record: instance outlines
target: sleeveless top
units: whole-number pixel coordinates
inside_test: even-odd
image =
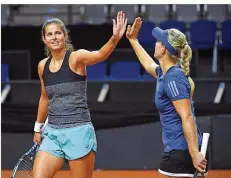
[[[67,50],[62,64],[60,68],[57,72],[51,72],[49,68],[52,57],[47,60],[44,67],[43,76],[44,83],[45,87],[48,97],[49,101],[48,108],[48,125],[53,128],[66,128],[73,127],[84,124],[84,123],[91,122],[90,112],[87,103],[87,85],[86,76],[82,76],[75,73],[70,69],[69,64],[69,59],[71,52]]]

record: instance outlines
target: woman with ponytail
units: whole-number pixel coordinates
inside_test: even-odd
[[[186,37],[183,33],[176,29],[171,29],[163,30],[158,27],[155,27],[152,32],[157,41],[155,47],[154,57],[158,60],[160,65],[156,64],[152,58],[148,54],[139,43],[137,36],[142,24],[141,18],[137,17],[132,26],[128,26],[126,35],[139,60],[147,72],[157,79],[155,102],[160,114],[160,119],[162,127],[162,138],[164,147],[164,151],[162,155],[159,171],[159,178],[176,177],[193,177],[196,170],[203,172],[207,165],[207,161],[203,155],[198,151],[202,143],[202,136],[198,128],[196,121],[192,99],[195,87],[193,80],[189,77],[190,71],[190,63],[192,56],[192,51],[187,42]]]
[[[83,49],[73,51],[72,45],[69,40],[69,35],[65,25],[60,19],[54,18],[47,20],[42,27],[42,39],[45,45],[45,49],[47,57],[39,62],[38,67],[38,72],[41,84],[41,94],[38,107],[38,112],[34,128],[34,136],[33,141],[38,143],[40,146],[37,153],[33,167],[33,178],[53,178],[63,165],[65,161],[68,161],[72,178],[91,178],[93,175],[94,166],[97,149],[97,141],[94,128],[91,121],[91,117],[87,102],[87,74],[86,67],[105,61],[115,48],[122,37],[126,30],[127,19],[121,10],[117,15],[117,19],[113,19],[112,35],[108,42],[102,46],[98,51],[90,51]],[[41,136],[41,129],[48,114],[48,123]]]

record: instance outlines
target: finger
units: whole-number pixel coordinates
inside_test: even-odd
[[[138,18],[137,23],[138,28],[139,27],[142,21],[141,22],[141,18]]]
[[[124,28],[126,28],[128,19],[126,17],[124,24]]]
[[[137,18],[136,18],[133,23],[131,29],[133,30],[136,22]]]
[[[123,12],[121,10],[119,13],[119,21],[121,21]]]
[[[203,165],[198,166],[204,171],[206,168],[206,167],[207,166]]]
[[[205,159],[203,160],[202,161],[202,162],[207,164],[207,160]]]
[[[128,25],[126,34],[127,36],[130,35],[131,29],[131,25]]]
[[[131,30],[131,25],[128,25],[127,30],[127,32],[130,32]]]
[[[117,21],[116,21],[118,25],[119,19],[120,12],[118,12],[117,15]]]
[[[137,29],[140,25],[141,21],[142,20],[138,17],[136,21],[134,29],[135,27]]]
[[[123,11],[121,11],[120,18],[120,22],[124,22],[123,21],[124,14]]]
[[[115,19],[112,19],[113,23],[113,28],[117,26],[116,25]]]
[[[124,13],[122,11],[120,12],[119,21],[119,26],[121,27],[122,26],[124,21],[123,18]]]
[[[125,23],[125,22],[127,18],[125,18],[125,13],[123,11],[122,21],[124,25]]]
[[[132,23],[135,24],[135,22],[136,22],[138,18],[135,18],[134,22]]]
[[[138,18],[136,18],[132,26],[132,28],[136,28],[135,27],[137,23]]]
[[[208,164],[205,162],[201,162],[201,166],[202,165],[206,166]]]
[[[201,173],[205,172],[204,169],[203,169],[198,166],[195,168]]]
[[[204,170],[206,168],[206,164],[199,163],[201,164],[197,165]]]
[[[135,32],[134,32],[137,37],[141,26],[141,22],[136,22],[138,23],[134,29]]]
[[[137,27],[138,32],[139,31],[142,25],[142,21],[140,21]]]

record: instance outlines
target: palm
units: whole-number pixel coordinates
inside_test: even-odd
[[[142,25],[142,22],[140,17],[136,18],[131,28],[130,24],[127,29],[126,36],[129,40],[133,40],[137,39],[138,34],[140,29]]]
[[[113,18],[113,33],[114,37],[115,37],[119,40],[120,40],[125,32],[127,23],[127,17],[125,20],[125,14],[121,11],[119,12],[118,12],[117,16],[117,20],[116,22]]]

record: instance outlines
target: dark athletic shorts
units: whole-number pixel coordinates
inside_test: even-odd
[[[192,159],[190,155],[188,150],[172,150],[169,152],[164,152],[162,155],[159,171],[159,173],[163,174],[164,175],[176,177],[193,177],[194,173],[195,175],[196,170],[193,165]],[[208,167],[208,152],[206,156],[207,163],[207,167]],[[205,175],[207,174],[208,168],[207,169],[206,167],[206,171]],[[199,173],[198,177],[200,175]]]

